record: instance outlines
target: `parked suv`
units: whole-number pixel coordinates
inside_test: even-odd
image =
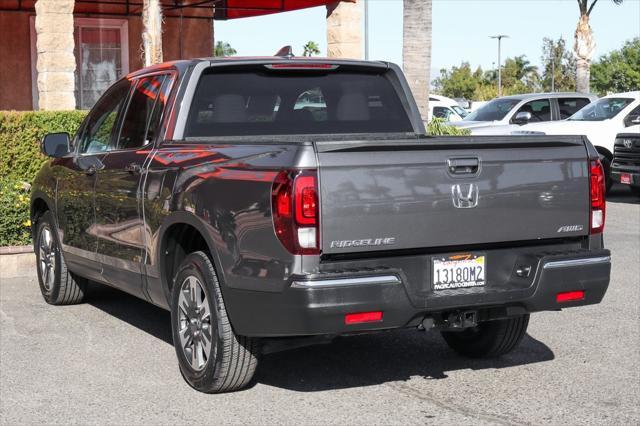
[[[446,342],[458,353],[473,357],[499,356],[515,349],[526,331],[530,313],[600,303],[609,284],[610,252],[602,246],[605,214],[603,171],[594,148],[583,137],[529,136],[429,138],[405,79],[397,65],[381,62],[275,57],[271,58],[201,59],[168,63],[134,72],[114,84],[94,106],[72,139],[66,134],[49,134],[43,140],[43,151],[49,156],[32,185],[31,214],[40,291],[47,302],[56,305],[82,302],[89,279],[113,286],[171,311],[172,336],[181,373],[191,386],[206,393],[237,390],[251,383],[260,352],[321,341],[337,336],[408,327],[441,331]]]
[[[452,125],[469,129],[473,135],[487,135],[508,134],[525,124],[555,121],[568,118],[583,107],[597,99],[594,95],[579,93],[535,93],[531,94],[516,95],[497,98],[485,104],[465,117],[462,121],[452,122]]]
[[[640,124],[626,129],[625,133],[618,134],[615,139],[614,151],[614,155],[611,167],[611,174],[612,180],[630,186],[635,194],[640,196]]]

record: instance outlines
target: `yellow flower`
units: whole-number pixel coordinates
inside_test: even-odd
[[[23,224],[26,227],[31,227],[32,223],[31,224],[31,220],[27,219],[29,220],[24,221]]]

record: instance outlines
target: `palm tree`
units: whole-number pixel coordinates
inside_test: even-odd
[[[311,57],[311,56],[320,54],[320,50],[319,47],[316,42],[312,41],[308,41],[303,47],[303,56],[307,57]]]
[[[577,77],[576,85],[577,91],[589,93],[590,68],[590,64],[593,53],[595,49],[595,43],[592,30],[589,24],[589,18],[594,7],[598,0],[578,0],[580,15],[574,37],[574,52],[577,59]],[[621,4],[624,0],[611,0],[617,5]]]
[[[163,62],[162,35],[162,8],[159,0],[143,0],[143,6],[142,19],[144,28],[142,35],[143,42],[144,64],[146,66]]]
[[[428,122],[428,111],[432,34],[432,0],[403,0],[403,69],[423,120]]]
[[[214,52],[214,56],[219,57],[232,56],[236,54],[237,52],[228,42],[220,41],[218,41],[215,45]]]

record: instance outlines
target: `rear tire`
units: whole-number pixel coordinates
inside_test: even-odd
[[[198,391],[209,393],[219,393],[239,390],[249,385],[254,375],[258,362],[258,343],[250,337],[239,336],[234,333],[229,320],[216,273],[211,261],[204,252],[198,251],[188,255],[181,264],[173,282],[171,306],[171,314],[173,341],[181,372],[188,384]]]
[[[507,319],[482,322],[475,327],[462,331],[457,332],[449,331],[443,331],[442,335],[447,344],[457,353],[464,356],[474,358],[486,358],[497,357],[508,353],[517,347],[526,332],[529,320],[529,314],[521,316]]]
[[[34,249],[36,256],[36,268],[41,292],[46,302],[52,305],[67,305],[81,303],[86,295],[87,280],[72,273],[68,269],[61,251],[57,233],[51,212],[47,210],[37,221],[37,229]]]
[[[610,159],[606,156],[602,154],[599,154],[600,160],[603,167],[603,169],[605,177],[606,193],[610,193],[609,192],[613,184],[613,181],[610,174],[611,170],[611,159]]]

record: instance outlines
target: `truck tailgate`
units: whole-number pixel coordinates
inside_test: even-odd
[[[375,141],[327,141],[315,142],[319,165],[322,249],[325,254],[421,248],[447,247],[502,242],[560,238],[587,234],[589,227],[589,187],[587,151],[582,137],[537,136],[533,137],[506,136]]]

